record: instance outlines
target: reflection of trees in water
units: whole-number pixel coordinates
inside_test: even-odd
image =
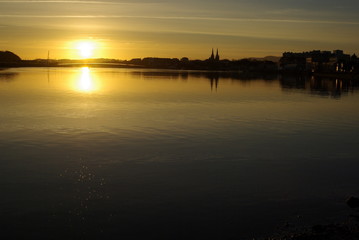
[[[9,72],[1,72],[0,70],[0,81],[9,82],[9,81],[13,81],[14,79],[18,74],[19,73]]]
[[[278,76],[275,74],[267,74],[250,72],[226,71],[163,71],[160,70],[156,71],[134,71],[130,74],[137,76],[141,76],[147,79],[156,79],[179,80],[188,80],[189,77],[194,78],[205,78],[209,80],[211,88],[211,90],[215,89],[217,90],[220,80],[243,81],[245,82],[253,80],[263,80],[270,81],[278,79]]]
[[[349,92],[353,92],[359,90],[359,82],[354,80],[348,80],[328,78],[298,75],[282,75],[279,79],[281,86],[284,90],[291,90],[305,92],[309,94],[324,96],[329,96],[335,98],[339,98],[343,95],[345,95]]]
[[[264,74],[251,72],[251,73],[242,72],[234,71],[163,71],[160,70],[156,71],[135,71],[131,72],[132,75],[141,76],[149,79],[153,78],[180,79],[186,79],[186,81],[189,77],[196,78],[206,78],[211,79],[216,78],[220,79],[243,80],[245,81],[250,80],[258,79],[263,80],[275,80],[278,76],[275,74]]]
[[[130,74],[137,76],[141,76],[147,79],[159,79],[178,80],[187,80],[189,76],[189,73],[186,71],[134,71]]]
[[[280,84],[282,88],[289,89],[306,89],[306,85],[307,77],[302,75],[297,75],[283,76],[283,75],[279,77]]]
[[[201,78],[208,79],[212,91],[218,89],[220,81],[234,81],[245,82],[257,80],[274,81],[278,80],[283,90],[290,91],[296,91],[309,94],[324,96],[329,96],[334,98],[338,98],[347,93],[357,91],[359,88],[359,80],[352,80],[336,79],[315,77],[303,75],[282,75],[261,73],[232,71],[170,71],[155,70],[151,71],[134,71],[130,73],[137,76],[141,76],[147,79],[157,79],[180,80],[187,80],[190,78]]]

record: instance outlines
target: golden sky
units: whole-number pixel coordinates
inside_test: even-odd
[[[247,57],[261,57],[271,55],[279,56],[285,51],[330,50],[341,49],[348,53],[359,53],[359,14],[359,0],[353,0],[300,0],[202,0],[96,0],[92,1],[47,0],[0,0],[0,50],[12,51],[24,59],[46,58],[49,50],[50,57],[55,59],[84,57],[80,53],[84,47],[80,45],[86,42],[91,51],[91,57],[102,58],[130,59],[140,57],[173,57],[180,58],[185,56],[191,59],[204,59],[208,57],[212,48],[219,48],[221,58],[235,59]]]

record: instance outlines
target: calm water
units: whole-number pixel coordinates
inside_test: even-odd
[[[337,221],[347,217],[351,213],[344,203],[348,195],[359,194],[358,154],[359,138],[359,84],[339,80],[307,79],[296,77],[257,77],[234,74],[128,69],[64,68],[22,68],[0,70],[0,191],[0,215],[1,233],[11,238],[64,239],[233,239],[246,239],[273,233],[287,222],[300,226]]]

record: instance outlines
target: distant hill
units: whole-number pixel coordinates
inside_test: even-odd
[[[250,58],[250,59],[262,61],[269,61],[276,62],[276,63],[280,61],[281,57],[275,56],[267,56],[263,58]]]
[[[0,62],[7,63],[20,62],[21,60],[21,58],[15,54],[9,51],[0,51]]]
[[[263,60],[275,62],[279,62],[281,58],[282,57],[274,56],[267,56],[263,58],[265,59]]]

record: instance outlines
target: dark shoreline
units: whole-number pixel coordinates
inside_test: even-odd
[[[0,69],[15,68],[60,68],[85,67],[108,68],[121,68],[144,69],[164,70],[181,71],[203,71],[217,73],[239,73],[248,75],[259,74],[259,75],[266,74],[272,75],[277,74],[288,76],[301,76],[323,78],[335,78],[345,80],[359,80],[359,73],[342,73],[308,72],[286,71],[279,70],[275,71],[266,71],[253,69],[228,69],[194,68],[166,68],[156,67],[141,65],[128,64],[116,63],[86,63],[88,62],[80,63],[62,63],[64,64],[52,63],[47,64],[41,63],[27,63],[21,62],[19,63],[0,63]]]

